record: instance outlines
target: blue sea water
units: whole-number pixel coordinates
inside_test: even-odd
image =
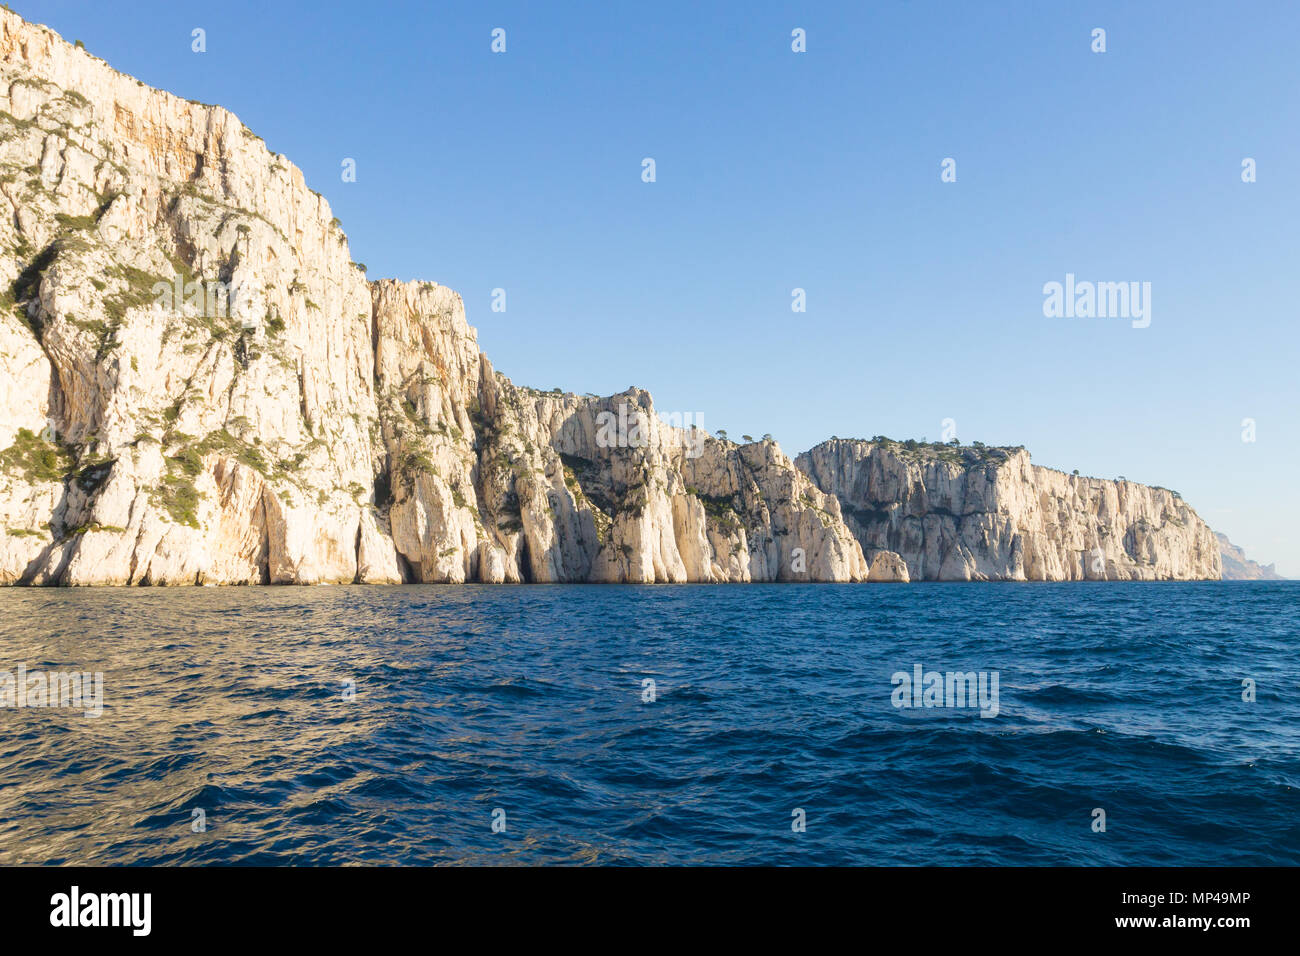
[[[0,864],[182,864],[1294,864],[1300,862],[1299,584],[1191,583],[450,587],[0,591],[0,670],[103,672],[104,712],[96,719],[70,709],[0,709]],[[923,669],[998,672],[999,715],[982,719],[977,709],[894,707],[892,674]],[[1106,832],[1093,832],[1094,808],[1105,810]],[[1256,681],[1256,701],[1242,701],[1245,678]]]

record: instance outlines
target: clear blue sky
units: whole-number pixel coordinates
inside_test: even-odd
[[[458,289],[493,363],[518,383],[608,394],[634,384],[651,389],[661,411],[699,412],[708,430],[774,435],[792,455],[831,435],[940,438],[943,418],[955,418],[960,440],[1026,445],[1038,464],[1171,486],[1253,556],[1300,577],[1298,315],[1300,299],[1300,5],[1294,2],[988,3],[888,0],[869,3],[307,3],[63,2],[10,0],[11,6],[152,85],[228,108],[304,170],[309,184],[326,194],[371,277],[429,278]],[[1085,280],[1152,282],[1152,325],[1141,330],[1120,319],[1045,319],[1042,286],[1070,272]],[[957,183],[939,182],[944,157],[957,159]],[[807,289],[807,313],[791,313],[792,288]],[[356,158],[357,183],[341,183],[342,158]],[[207,30],[207,53],[191,53],[192,28]],[[1241,182],[1242,158],[1257,160],[1258,182]],[[1092,28],[1107,30],[1107,53],[1091,52]],[[491,53],[491,30],[506,29],[507,53]],[[808,52],[790,52],[793,28],[806,29]],[[489,310],[495,287],[507,289],[507,313]],[[657,183],[641,182],[641,160],[656,159]],[[1257,442],[1241,441],[1241,420],[1257,420]]]

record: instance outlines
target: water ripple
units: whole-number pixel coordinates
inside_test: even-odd
[[[104,715],[93,719],[69,709],[0,709],[0,863],[327,865],[379,864],[1300,864],[1300,666],[1295,655],[1300,586],[1263,583],[1222,584],[585,587],[458,587],[0,591],[0,669],[104,672]],[[892,674],[923,670],[999,672],[999,716],[985,720],[976,709],[894,707]],[[1107,832],[1091,831],[1094,809],[1106,810]],[[1244,678],[1255,680],[1257,700],[1242,701]]]

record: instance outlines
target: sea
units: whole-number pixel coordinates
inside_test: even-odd
[[[0,864],[221,865],[686,865],[691,866],[1244,865],[1300,863],[1300,584],[1288,582],[1142,583],[915,583],[910,585],[460,586],[0,590]]]

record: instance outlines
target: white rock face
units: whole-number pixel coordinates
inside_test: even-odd
[[[301,173],[223,109],[190,103],[144,85],[9,12],[0,10],[0,193],[12,214],[0,218],[0,373],[0,446],[10,448],[0,485],[0,581],[71,584],[315,583],[392,578],[392,563],[379,559],[359,575],[358,550],[373,488],[377,424],[370,291],[323,199],[306,188]],[[58,463],[55,480],[40,462]]]
[[[1220,579],[1221,567],[1216,538],[1194,510],[1173,492],[1136,483],[1080,477],[1033,465],[1024,449],[963,448],[833,439],[798,457],[797,464],[818,486],[839,499],[848,524],[872,561],[881,553],[896,552],[906,563],[911,580],[1095,580]]]
[[[284,584],[434,582],[648,582],[851,581],[937,577],[1073,576],[1085,532],[1139,512],[1162,527],[1191,511],[1138,485],[1078,494],[1068,480],[1033,479],[1055,496],[1039,500],[1018,478],[959,479],[1014,515],[1051,511],[1022,530],[996,510],[948,529],[934,508],[918,512],[912,475],[895,470],[868,489],[904,511],[881,527],[844,522],[840,502],[857,503],[855,467],[814,450],[813,482],[770,440],[740,446],[662,423],[644,390],[602,398],[520,388],[495,371],[479,350],[459,295],[434,283],[367,282],[325,200],[306,186],[301,172],[226,111],[153,90],[7,10],[0,10],[0,195],[9,209],[0,227],[0,583],[55,585]],[[1130,522],[1124,541],[1104,538],[1118,575],[1195,576],[1201,556],[1175,550],[1187,535],[1140,531]],[[959,478],[936,472],[922,477],[938,495]],[[898,550],[909,568],[878,554]]]
[[[390,495],[379,500],[388,515],[394,544],[413,581],[684,583],[793,580],[852,581],[865,579],[866,567],[859,547],[839,517],[837,503],[814,488],[772,442],[738,446],[671,427],[658,418],[649,393],[635,389],[605,399],[516,387],[476,353],[460,300],[439,287],[382,283],[375,284],[381,411],[391,478]]]
[[[881,551],[876,553],[871,562],[867,580],[871,582],[894,583],[909,583],[910,577],[906,563],[898,553],[890,551]]]

